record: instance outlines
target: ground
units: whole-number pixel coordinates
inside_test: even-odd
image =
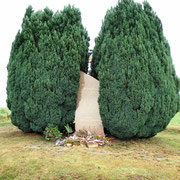
[[[76,147],[65,147],[55,146],[53,142],[46,141],[42,135],[31,133],[24,133],[10,123],[10,119],[0,116],[0,180],[9,179],[15,179],[19,180],[29,179],[33,180],[40,179],[51,179],[55,180],[62,179],[82,179],[103,180],[110,179],[115,180],[119,179],[126,180],[176,180],[180,179],[180,113],[178,113],[173,119],[166,130],[160,133],[154,137],[149,139],[133,140],[124,141],[115,138],[111,138],[112,142],[112,146],[108,146],[96,148]]]

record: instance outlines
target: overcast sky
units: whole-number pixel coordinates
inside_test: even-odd
[[[12,43],[14,39],[17,32],[21,27],[22,20],[26,9],[31,4],[34,10],[39,10],[48,7],[54,11],[63,10],[64,6],[71,4],[80,9],[82,17],[82,23],[86,28],[91,39],[90,43],[90,47],[93,48],[94,46],[94,38],[97,37],[101,27],[103,18],[104,18],[106,11],[117,4],[118,0],[63,0],[15,0],[17,1],[9,0],[5,0],[0,2],[0,74],[0,107],[6,107],[6,93],[7,71],[6,67],[8,63]],[[149,0],[148,2],[150,3],[153,9],[158,15],[162,22],[165,36],[169,42],[171,48],[171,52],[173,60],[177,75],[180,77],[180,20],[179,22],[180,14],[179,8],[180,6],[180,0]],[[143,0],[136,0],[136,2],[143,2]]]

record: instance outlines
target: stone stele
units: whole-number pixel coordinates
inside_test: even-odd
[[[82,130],[86,130],[89,131],[94,134],[105,136],[103,127],[99,111],[98,96],[99,98],[99,81],[92,77],[93,76],[88,75],[83,72],[80,72],[80,85],[79,89],[78,96],[77,108],[75,114],[75,127],[76,131]]]

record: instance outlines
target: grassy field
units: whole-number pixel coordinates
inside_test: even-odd
[[[127,180],[180,180],[180,113],[177,114],[172,120],[167,129],[151,139],[133,140],[124,141],[112,138],[112,146],[108,146],[97,148],[73,147],[66,147],[54,146],[54,143],[45,141],[43,136],[32,133],[24,133],[10,123],[10,119],[7,118],[10,112],[4,109],[2,114],[2,107],[0,110],[0,180],[9,179],[25,180],[28,179],[32,180],[41,179],[65,180],[72,179],[82,179],[103,180],[110,179],[114,180],[118,179]]]

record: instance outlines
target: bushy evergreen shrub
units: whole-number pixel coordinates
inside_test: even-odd
[[[76,106],[80,74],[80,69],[86,72],[85,68],[88,62],[88,54],[89,38],[86,31],[81,22],[81,15],[79,10],[71,6],[65,7],[63,11],[54,13],[46,7],[43,11],[34,12],[31,6],[27,8],[22,25],[22,30],[18,32],[13,43],[8,66],[7,101],[8,106],[12,113],[11,118],[13,124],[17,126],[22,130],[26,132],[38,132],[42,133],[49,124],[57,125],[60,131],[67,124],[73,123]]]
[[[179,82],[172,63],[169,44],[163,34],[162,24],[160,20],[152,9],[148,2],[145,1],[142,5],[131,0],[123,0],[118,2],[117,6],[109,10],[106,15],[94,49],[92,70],[93,76],[99,79],[100,83],[100,96],[99,98],[100,112],[104,127],[113,135],[120,138],[145,138],[154,136],[159,132],[165,129],[173,116],[178,112],[180,105],[179,86]]]

